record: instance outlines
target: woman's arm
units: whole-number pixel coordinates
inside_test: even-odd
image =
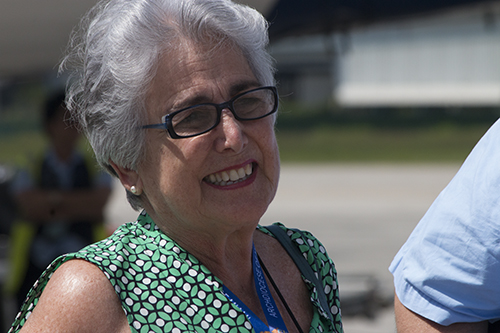
[[[406,308],[399,300],[397,296],[395,296],[394,306],[395,310],[397,332],[400,333],[438,333],[436,332],[445,333],[469,333],[471,332],[480,333],[488,331],[488,322],[466,323],[458,323],[447,326],[442,326],[419,315]]]
[[[62,332],[130,332],[127,320],[118,297],[111,284],[102,272],[95,265],[79,259],[66,262],[56,270],[44,290],[37,305],[20,332],[45,332],[49,333]]]

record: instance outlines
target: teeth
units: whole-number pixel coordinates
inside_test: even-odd
[[[237,174],[238,178],[242,178],[246,176],[246,173],[244,169],[243,168],[239,168]]]
[[[217,173],[211,174],[205,178],[205,181],[217,185],[221,186],[230,185],[244,180],[248,178],[252,174],[253,170],[252,164],[250,163],[243,167],[238,169],[234,169]]]
[[[252,164],[248,164],[245,166],[245,170],[244,170],[246,175],[250,175],[251,174],[253,170],[252,169]]]
[[[231,181],[235,181],[239,179],[240,178],[237,171],[235,170],[231,170],[229,176]]]

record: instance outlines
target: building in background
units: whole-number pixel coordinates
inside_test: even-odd
[[[343,107],[488,107],[500,105],[500,1],[483,4],[469,5],[423,16],[377,24],[351,30],[345,34],[339,34],[289,38],[277,41],[271,45],[271,51],[277,62],[281,94],[287,96],[288,100],[310,104],[321,104],[333,102]]]

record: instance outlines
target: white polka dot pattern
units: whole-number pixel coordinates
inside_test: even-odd
[[[221,332],[238,333],[253,332],[251,324],[242,311],[226,298],[222,289],[222,282],[216,277],[192,255],[185,251],[158,229],[148,215],[141,214],[138,221],[121,226],[110,238],[89,246],[78,252],[58,258],[46,271],[32,291],[10,332],[15,332],[20,329],[36,304],[41,293],[53,271],[65,261],[76,258],[84,259],[95,264],[108,276],[122,302],[122,306],[128,319],[132,332]],[[307,239],[302,239],[298,233],[287,230],[290,237],[294,240],[315,272],[321,274],[324,285],[324,291],[331,307],[330,309],[321,309],[314,286],[305,281],[311,291],[311,300],[316,309],[309,332],[342,332],[335,269],[324,248],[313,236],[305,232]],[[333,323],[329,321],[325,311],[331,311],[335,319]],[[270,233],[263,227],[258,227],[264,232]]]

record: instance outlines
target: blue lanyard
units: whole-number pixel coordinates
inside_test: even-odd
[[[268,332],[277,333],[286,333],[288,332],[274,300],[270,292],[266,281],[254,246],[253,247],[252,256],[253,270],[255,285],[260,301],[263,310],[265,314],[268,325],[267,325],[254,314],[245,304],[224,285],[223,288],[226,295],[230,300],[242,310],[250,321],[254,329],[258,333],[264,333]]]

